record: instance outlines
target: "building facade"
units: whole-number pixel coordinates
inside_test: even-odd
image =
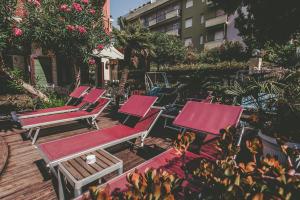
[[[178,36],[184,42],[185,46],[191,46],[198,49],[209,49],[220,46],[225,40],[236,41],[242,41],[238,35],[238,31],[234,26],[234,22],[237,15],[235,14],[229,16],[215,4],[210,0],[151,0],[151,1],[131,11],[124,17],[130,22],[135,22],[140,21],[144,26],[149,28],[152,31],[164,32],[168,34]]]

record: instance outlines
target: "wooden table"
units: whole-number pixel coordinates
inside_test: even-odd
[[[59,163],[58,168],[59,192],[59,199],[64,199],[64,190],[66,186],[65,183],[64,178],[73,186],[74,190],[74,197],[79,196],[82,192],[82,187],[96,180],[101,181],[101,178],[106,175],[117,170],[119,174],[123,174],[123,161],[112,155],[103,149],[99,149],[89,153],[81,155],[66,161]],[[86,156],[92,154],[96,156],[96,163],[92,164],[86,164]]]

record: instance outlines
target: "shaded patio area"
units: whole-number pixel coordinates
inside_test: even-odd
[[[31,141],[26,139],[24,132],[13,124],[7,121],[2,121],[0,125],[1,129],[0,134],[4,139],[8,146],[9,151],[9,155],[7,163],[0,178],[0,199],[57,199],[57,180],[51,176],[34,145],[31,145]],[[123,143],[112,147],[107,150],[114,155],[123,161],[124,167],[124,172],[129,170],[171,147],[173,142],[174,136],[175,138],[178,132],[167,130],[162,128],[163,120],[159,119],[155,127],[145,141],[145,146],[142,148],[133,148],[127,143]],[[48,127],[42,130],[39,140],[36,142],[39,144],[50,141],[71,136],[91,130],[79,122],[72,122],[53,127]],[[112,115],[110,111],[105,111],[98,119],[98,124],[101,129],[109,127],[119,123],[119,119],[115,117],[121,115]],[[111,175],[104,177],[105,182],[117,174],[111,174]],[[201,148],[211,149],[211,145],[205,145]]]

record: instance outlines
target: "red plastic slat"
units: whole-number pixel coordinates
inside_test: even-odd
[[[119,112],[126,114],[135,116],[140,117],[144,117],[147,113],[152,105],[156,102],[157,98],[158,97],[148,96],[136,95],[132,95],[124,104],[119,110]]]
[[[76,98],[80,98],[83,93],[90,87],[88,86],[80,86],[76,88],[76,90],[75,88],[73,92],[68,95],[71,97]]]
[[[225,128],[229,126],[237,126],[242,112],[242,107],[238,106],[233,106],[218,104],[212,104],[208,103],[188,101],[179,115],[175,119],[173,123],[178,126],[202,132],[214,134],[219,134],[220,129]]]
[[[89,93],[84,96],[83,101],[89,103],[95,103],[105,92],[105,90],[103,89],[93,88]]]

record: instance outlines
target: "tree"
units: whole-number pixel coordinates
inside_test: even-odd
[[[158,66],[168,64],[175,64],[185,59],[186,53],[186,49],[180,39],[174,36],[168,35],[164,33],[158,32],[154,32],[152,35],[151,40],[155,47],[154,51],[156,55],[156,56],[153,60]]]
[[[142,26],[140,22],[134,23],[129,23],[123,18],[119,18],[118,23],[121,29],[121,30],[114,29],[113,33],[116,40],[116,45],[124,48],[124,63],[126,68],[133,66],[143,68],[147,71],[151,70],[150,69],[150,64],[151,58],[155,57],[154,46],[151,42],[151,32],[147,29]]]
[[[79,73],[81,68],[96,64],[94,60],[90,56],[93,49],[97,48],[101,50],[110,40],[109,36],[105,33],[102,21],[102,6],[105,0],[32,0],[24,1],[25,4],[26,14],[21,23],[14,25],[13,34],[14,32],[14,41],[21,46],[23,51],[29,53],[33,43],[41,47],[46,54],[50,52],[63,56],[71,61],[73,64],[75,71]]]
[[[236,26],[239,30],[241,36],[243,37],[244,41],[250,49],[257,48],[262,48],[266,42],[271,41],[278,43],[284,43],[291,39],[297,32],[300,32],[300,25],[299,21],[300,15],[300,8],[298,0],[289,0],[285,1],[277,0],[259,0],[255,1],[251,0],[212,0],[216,3],[228,13],[231,14],[237,11],[239,15],[236,19]]]

